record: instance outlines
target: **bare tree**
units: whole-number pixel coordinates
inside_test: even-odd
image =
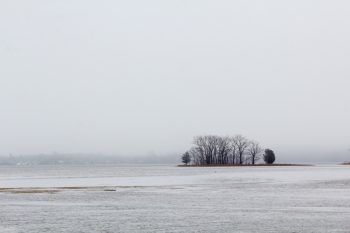
[[[208,135],[204,136],[198,136],[194,138],[193,142],[194,146],[190,149],[186,155],[184,162],[188,160],[189,156],[193,165],[210,165],[217,164],[221,165],[232,164],[241,164],[239,165],[250,163],[255,164],[256,160],[260,158],[261,148],[257,142],[250,142],[244,137],[240,135],[233,137],[224,137],[212,135]]]
[[[204,164],[210,165],[208,164],[213,164],[217,163],[217,144],[218,138],[217,136],[209,135],[207,136],[201,136],[195,137],[194,142],[195,148],[198,152],[203,159],[204,157]]]
[[[240,165],[243,164],[243,158],[249,145],[249,140],[244,137],[240,135],[236,135],[233,139],[233,143],[235,146],[238,154],[239,162]]]
[[[249,145],[248,150],[247,149],[249,156],[250,154],[251,164],[255,165],[255,162],[260,159],[260,154],[261,154],[263,150],[260,146],[258,142],[254,141],[250,141]]]
[[[230,149],[231,147],[230,154],[230,159],[229,163],[231,164],[235,164],[239,161],[237,161],[238,156],[236,155],[238,155],[237,148],[235,141],[235,139],[236,138],[232,137],[230,139]]]
[[[217,159],[217,163],[220,164],[228,164],[229,162],[229,156],[231,149],[230,138],[228,137],[217,137],[217,152],[218,154]]]
[[[192,159],[192,163],[195,165],[201,165],[205,164],[205,161],[204,154],[200,148],[196,147],[192,147],[189,151],[190,154]]]

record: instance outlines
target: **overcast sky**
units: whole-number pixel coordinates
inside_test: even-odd
[[[283,154],[300,153],[307,150],[313,157],[321,151],[342,151],[350,156],[350,90],[350,1],[298,0],[291,1],[269,0],[214,1],[196,0],[100,1],[74,0],[51,1],[37,0],[1,0],[0,8],[0,154],[25,154],[58,152],[71,153],[101,153],[127,155],[164,154],[183,152],[190,146],[193,136],[200,134],[234,135],[240,134],[259,141],[263,146],[272,148]]]

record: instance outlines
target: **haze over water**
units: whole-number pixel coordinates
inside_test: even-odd
[[[283,161],[343,161],[349,157],[350,124],[349,89],[350,84],[348,64],[350,53],[348,43],[350,36],[348,24],[350,18],[348,1],[322,1],[300,0],[289,2],[274,1],[159,1],[72,1],[5,1],[0,2],[0,26],[1,32],[0,55],[0,104],[2,108],[0,122],[0,154],[4,156],[11,154],[17,155],[63,153],[77,153],[134,156],[154,154],[159,155],[180,154],[190,146],[193,136],[205,134],[231,135],[241,134],[258,141],[265,147],[272,147]]]

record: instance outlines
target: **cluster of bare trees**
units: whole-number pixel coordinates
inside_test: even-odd
[[[236,164],[240,165],[245,164],[254,164],[261,158],[261,154],[263,151],[258,142],[249,140],[239,134],[233,137],[225,136],[226,137],[211,135],[206,136],[199,136],[195,137],[193,142],[194,146],[187,152],[183,155],[182,159],[186,164],[191,162],[194,165],[232,165]],[[189,159],[185,158],[189,157]]]

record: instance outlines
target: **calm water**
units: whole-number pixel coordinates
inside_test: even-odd
[[[305,232],[337,232],[350,233],[350,167],[342,166],[230,168],[179,168],[172,165],[144,166],[62,166],[0,167],[0,188],[25,188],[18,192],[0,191],[0,232],[176,232]],[[34,188],[41,187],[48,191],[53,190],[58,192],[27,193],[22,191]],[[61,189],[56,187],[88,187],[81,189]]]

